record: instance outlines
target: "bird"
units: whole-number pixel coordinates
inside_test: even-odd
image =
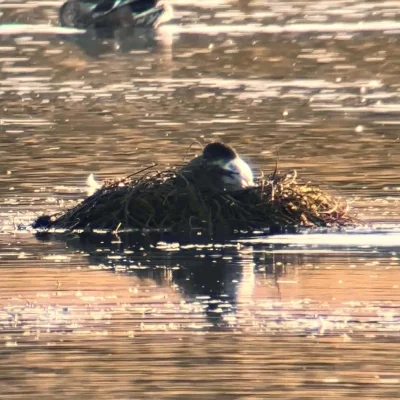
[[[59,18],[61,26],[82,29],[86,29],[92,27],[97,28],[101,27],[130,26],[151,27],[157,24],[168,7],[157,0],[69,0],[61,6],[59,13]]]
[[[214,187],[221,191],[235,191],[253,187],[254,181],[253,173],[250,167],[238,154],[231,146],[221,142],[211,142],[204,147],[202,155],[196,157],[181,169],[179,172],[185,176],[195,176],[195,171],[204,170],[208,170],[210,182],[211,180]]]
[[[204,147],[202,155],[198,156],[193,159],[179,170],[178,174],[191,181],[193,185],[199,188],[205,188],[215,190],[218,192],[243,190],[243,189],[255,187],[253,173],[250,167],[238,154],[232,147],[221,142],[211,142]],[[96,180],[92,173],[87,177],[86,184],[86,190],[89,197],[98,191],[104,185]]]

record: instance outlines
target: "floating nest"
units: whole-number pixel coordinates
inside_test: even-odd
[[[120,180],[105,181],[100,189],[75,207],[63,213],[49,217],[40,217],[34,225],[35,228],[77,230],[107,230],[112,231],[145,229],[156,230],[168,230],[184,232],[203,231],[208,233],[265,230],[283,231],[294,230],[300,227],[326,227],[335,228],[356,224],[356,219],[349,214],[347,204],[331,196],[316,186],[297,182],[296,172],[283,175],[274,174],[268,177],[258,178],[254,187],[230,192],[218,190],[219,181],[226,171],[219,168],[198,168],[188,171],[169,170],[158,172],[152,167]]]

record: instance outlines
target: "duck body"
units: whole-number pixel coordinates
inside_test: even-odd
[[[252,171],[250,167],[244,160],[240,158],[236,151],[232,147],[220,142],[214,142],[207,145],[203,150],[203,154],[195,158],[182,168],[180,172],[189,179],[196,176],[198,171],[204,171],[213,188],[219,191],[236,191],[252,187],[254,186],[254,180]]]
[[[59,13],[60,24],[65,27],[71,27],[83,29],[92,27],[97,28],[104,27],[125,26],[152,27],[159,23],[160,19],[166,10],[166,7],[157,0],[69,0],[61,6]]]

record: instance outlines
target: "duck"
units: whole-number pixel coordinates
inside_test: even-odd
[[[231,146],[221,142],[211,142],[205,146],[201,155],[193,159],[187,164],[181,168],[180,173],[187,177],[194,176],[194,171],[205,168],[210,171],[210,180],[218,191],[236,191],[250,188],[255,186],[253,173],[250,167],[238,154]],[[215,166],[215,174],[214,176],[212,170]]]
[[[122,26],[125,27],[153,27],[159,24],[161,20],[165,20],[165,15],[162,19],[164,13],[171,12],[170,8],[165,4],[157,0],[69,0],[61,6],[59,13],[60,26],[81,29]]]

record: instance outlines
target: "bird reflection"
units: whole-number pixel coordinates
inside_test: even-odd
[[[66,39],[84,51],[90,57],[96,58],[102,55],[116,52],[127,53],[136,50],[143,50],[155,47],[159,44],[156,38],[156,32],[152,28],[118,27],[105,27],[96,29],[92,28],[88,29],[85,33],[76,35],[69,35]]]
[[[253,1],[251,0],[238,0],[238,7],[243,13],[247,13],[251,10],[250,3]]]
[[[151,279],[161,287],[174,287],[186,302],[199,304],[209,323],[208,328],[230,328],[240,322],[241,315],[246,314],[248,304],[254,303],[260,295],[264,299],[279,300],[280,294],[277,279],[286,273],[287,255],[274,255],[269,253],[255,252],[252,246],[240,246],[231,242],[226,243],[220,242],[199,241],[195,244],[183,243],[179,245],[160,233],[145,234],[102,235],[85,234],[77,235],[42,235],[39,240],[64,240],[68,248],[88,254],[88,264],[99,266],[103,269],[131,274],[146,280]],[[290,262],[299,262],[291,259]]]

